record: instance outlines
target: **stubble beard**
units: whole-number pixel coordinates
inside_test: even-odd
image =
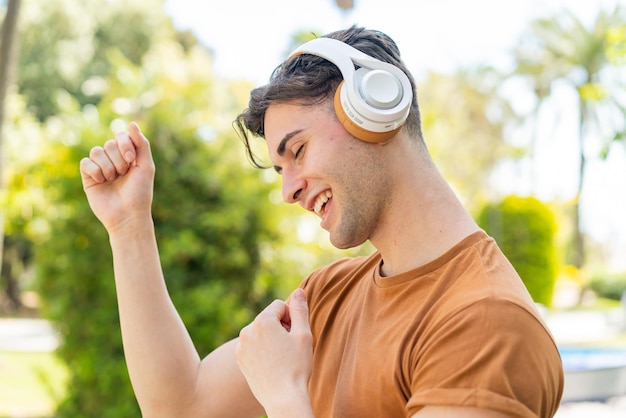
[[[386,181],[373,173],[364,177],[361,173],[357,176],[346,180],[341,184],[348,185],[341,192],[337,191],[337,195],[341,195],[342,199],[337,199],[338,205],[334,207],[340,211],[337,226],[330,233],[330,241],[337,249],[346,249],[358,246],[367,241],[380,223],[381,217],[389,203],[389,199],[385,198],[389,191],[389,186]],[[354,176],[350,173],[347,177]]]
[[[346,249],[355,247],[365,242],[368,238],[369,234],[367,230],[368,228],[368,223],[367,219],[361,211],[348,207],[346,207],[342,212],[340,222],[336,229],[331,231],[330,236],[331,243],[338,249]]]

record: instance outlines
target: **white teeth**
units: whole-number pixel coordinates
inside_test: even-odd
[[[317,215],[321,215],[323,205],[332,197],[332,193],[331,192],[327,190],[327,191],[323,193],[318,196],[314,205],[314,211]]]

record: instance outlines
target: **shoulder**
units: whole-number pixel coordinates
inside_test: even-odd
[[[526,306],[502,298],[485,298],[468,305],[448,316],[442,321],[431,325],[425,343],[419,346],[414,354],[415,370],[420,370],[415,376],[411,406],[416,407],[432,404],[434,398],[443,404],[462,406],[478,406],[478,403],[466,405],[456,403],[454,399],[482,398],[483,405],[503,410],[515,404],[518,409],[534,411],[538,416],[551,416],[558,406],[563,387],[563,374],[559,352],[549,331],[538,316]]]
[[[333,288],[349,286],[352,282],[369,274],[380,264],[381,258],[380,253],[376,252],[373,255],[366,256],[343,258],[316,270],[312,273],[303,281],[302,286],[307,292],[307,294],[319,292]]]
[[[477,300],[459,307],[455,310],[444,312],[434,326],[441,332],[441,327],[462,338],[467,342],[474,341],[478,343],[481,339],[494,340],[500,338],[505,339],[513,343],[513,339],[519,339],[518,343],[526,343],[535,338],[541,339],[544,343],[554,347],[554,342],[550,333],[541,317],[533,306],[513,300],[496,296],[491,296]]]
[[[483,232],[474,236],[474,242],[467,246],[448,262],[441,271],[440,279],[445,283],[447,292],[440,302],[447,305],[447,309],[451,311],[462,309],[483,300],[487,306],[493,302],[497,306],[499,300],[507,301],[526,310],[532,315],[537,315],[534,303],[520,276],[503,253],[493,238]]]

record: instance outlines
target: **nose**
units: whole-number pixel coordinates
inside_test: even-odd
[[[303,190],[306,188],[306,181],[302,178],[289,172],[290,170],[283,169],[282,182],[282,188],[283,200],[287,203],[295,203],[299,200],[302,195]]]

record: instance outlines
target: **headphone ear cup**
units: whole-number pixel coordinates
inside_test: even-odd
[[[387,141],[394,137],[400,130],[402,126],[390,131],[382,132],[375,132],[367,130],[353,121],[351,118],[355,116],[350,109],[349,98],[347,94],[342,94],[342,92],[346,87],[343,79],[337,88],[334,97],[334,110],[339,121],[350,134],[359,139],[371,143],[382,143]],[[348,106],[344,106],[343,101],[346,101]]]
[[[370,106],[377,109],[391,109],[397,105],[402,98],[403,94],[402,86],[400,82],[394,75],[387,71],[379,69],[372,70],[362,67],[355,71],[355,77],[358,88],[358,94],[365,103]]]
[[[334,99],[335,112],[339,120],[348,132],[357,138],[368,142],[379,143],[388,141],[398,133],[409,115],[413,96],[411,78],[399,68],[391,64],[372,57],[346,43],[335,39],[322,37],[310,41],[301,46],[289,56],[308,54],[319,56],[336,65],[340,71],[344,81],[339,84]]]

